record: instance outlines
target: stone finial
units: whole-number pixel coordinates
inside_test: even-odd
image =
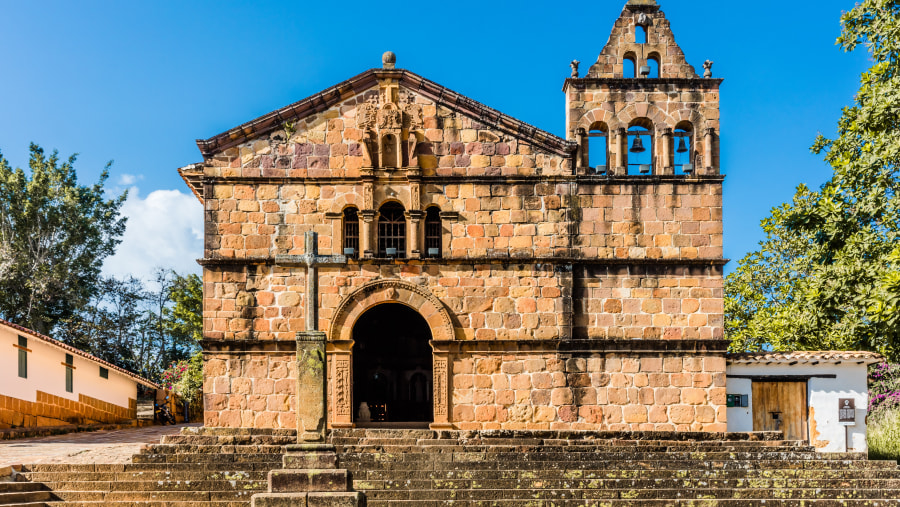
[[[578,78],[579,76],[579,66],[580,62],[576,59],[576,60],[571,61],[570,66],[572,70],[571,77],[574,78]]]
[[[657,0],[628,0],[627,4],[625,5],[647,6],[656,6],[658,5],[656,1]]]
[[[384,69],[394,69],[396,62],[396,57],[395,53],[391,51],[388,51],[383,54],[382,59]]]
[[[710,60],[706,60],[703,65],[704,71],[704,78],[711,78],[712,76],[712,70],[711,70],[714,63],[714,62]]]

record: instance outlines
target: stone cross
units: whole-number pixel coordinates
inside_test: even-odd
[[[297,355],[297,382],[298,442],[304,443],[324,442],[326,423],[326,369],[327,363],[325,355],[325,333],[318,330],[318,267],[325,265],[346,265],[347,259],[344,255],[318,256],[317,239],[317,232],[305,232],[305,255],[280,255],[276,257],[276,264],[305,265],[307,269],[306,306],[306,330],[298,332],[296,337]]]
[[[347,257],[343,255],[319,256],[318,251],[317,232],[305,232],[305,255],[277,255],[276,264],[296,264],[305,265],[307,269],[306,302],[306,331],[317,331],[318,325],[318,266],[325,266],[346,265]]]

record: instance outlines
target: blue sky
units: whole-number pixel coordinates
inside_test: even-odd
[[[132,191],[126,210],[132,220],[119,254],[107,264],[107,273],[146,275],[155,263],[182,270],[198,270],[192,260],[201,256],[201,210],[176,173],[176,168],[202,160],[193,140],[205,138],[317,92],[380,63],[380,55],[388,49],[398,54],[398,65],[555,134],[564,135],[564,98],[561,89],[572,59],[581,60],[583,72],[597,58],[626,0],[603,0],[576,4],[541,2],[309,2],[159,1],[155,2],[0,0],[0,150],[14,165],[25,166],[29,141],[68,155],[79,152],[78,171],[82,182],[94,182],[107,160],[115,160],[109,186]],[[835,45],[841,13],[853,7],[853,0],[723,2],[700,0],[660,0],[689,62],[699,69],[706,58],[715,61],[714,76],[726,78],[722,90],[722,161],[725,174],[725,255],[733,260],[730,268],[763,237],[758,223],[772,207],[791,198],[798,183],[817,187],[829,177],[829,168],[808,150],[818,132],[832,136],[843,106],[850,104],[869,59],[863,51],[845,55]]]

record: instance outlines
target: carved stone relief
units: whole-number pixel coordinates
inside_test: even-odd
[[[434,375],[433,379],[434,395],[434,412],[436,420],[439,417],[445,421],[449,411],[448,400],[448,362],[447,358],[434,358]]]
[[[334,395],[335,411],[336,415],[348,417],[351,415],[351,392],[350,394],[351,382],[350,378],[351,368],[349,358],[340,357],[335,362]]]

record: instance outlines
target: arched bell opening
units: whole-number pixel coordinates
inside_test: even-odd
[[[433,336],[428,322],[415,310],[403,304],[395,303],[385,303],[374,306],[363,313],[353,326],[353,419],[357,426],[376,426],[385,424],[428,423],[434,421],[433,394],[433,354],[429,343]]]

